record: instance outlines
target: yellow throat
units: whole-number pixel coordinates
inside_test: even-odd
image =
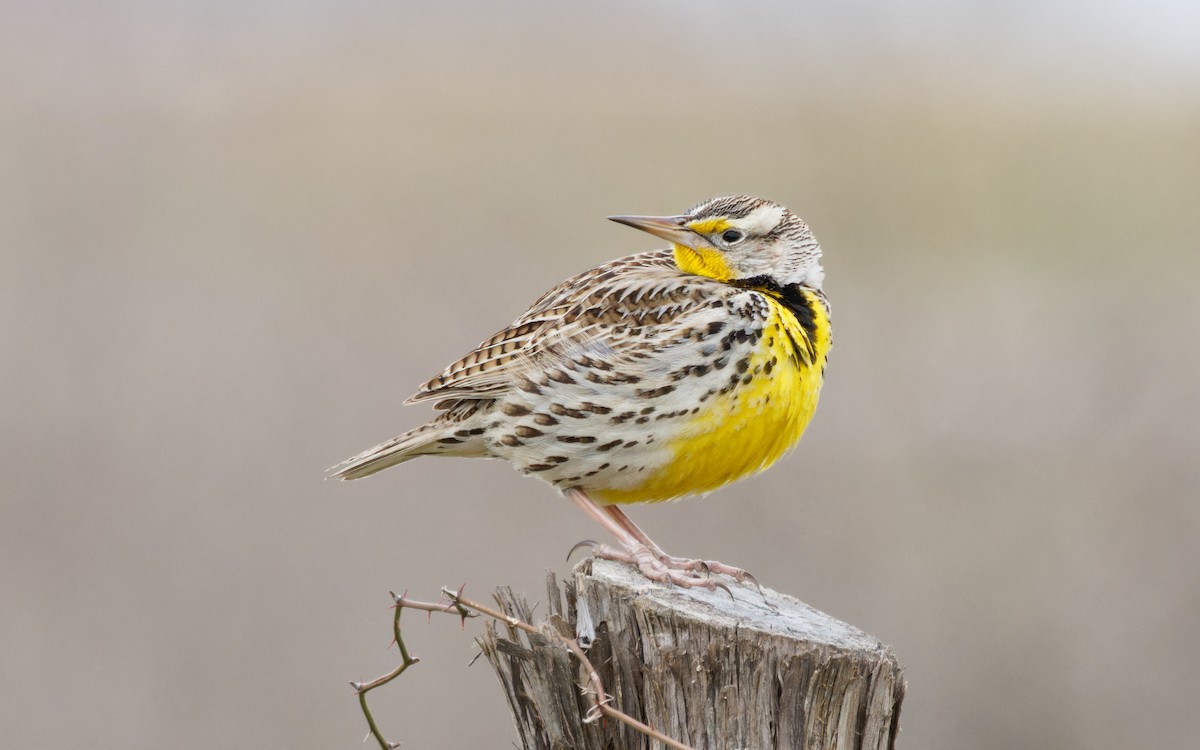
[[[770,466],[799,441],[815,410],[823,380],[824,367],[831,342],[830,320],[824,302],[814,290],[795,286],[786,298],[781,291],[759,288],[770,304],[770,315],[739,386],[704,401],[701,409],[670,442],[672,458],[634,488],[593,492],[595,499],[605,503],[652,502],[705,493]],[[674,246],[676,263],[685,272],[729,282],[735,276],[719,251]]]

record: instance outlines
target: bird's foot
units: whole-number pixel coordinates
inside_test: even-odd
[[[754,575],[743,569],[727,565],[718,561],[681,558],[674,557],[664,554],[659,557],[660,561],[670,569],[697,573],[716,574],[729,576],[739,583],[749,581],[761,592],[761,586]]]
[[[729,574],[740,582],[748,579],[754,581],[753,577],[744,571],[715,562],[688,560],[673,558],[643,545],[633,550],[623,550],[600,544],[591,544],[592,555],[601,559],[617,561],[636,567],[647,579],[661,583],[675,585],[685,588],[703,588],[709,590],[722,589],[733,596],[728,586],[714,579],[711,573]]]

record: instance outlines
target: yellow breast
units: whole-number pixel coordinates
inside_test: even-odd
[[[807,328],[783,302],[768,293],[772,311],[740,385],[706,400],[701,409],[670,442],[672,459],[657,469],[642,484],[634,488],[593,493],[597,500],[607,503],[652,502],[707,492],[768,467],[796,444],[814,414],[823,380],[823,371],[830,344],[830,322],[823,302],[810,290],[801,292],[813,318]]]

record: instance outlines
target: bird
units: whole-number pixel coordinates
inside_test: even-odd
[[[799,441],[816,409],[832,340],[830,306],[823,289],[822,249],[806,223],[778,202],[742,194],[712,198],[679,215],[607,217],[671,243],[669,247],[620,257],[565,280],[542,295],[517,319],[422,385],[404,404],[432,402],[437,414],[429,421],[330,468],[329,477],[354,480],[424,455],[504,459],[522,473],[547,481],[614,536],[619,546],[587,542],[595,556],[630,563],[650,580],[686,587],[715,588],[714,574],[757,582],[747,571],[715,561],[670,557],[626,515],[622,506],[702,495],[770,467]]]

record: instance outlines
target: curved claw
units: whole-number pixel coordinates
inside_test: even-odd
[[[588,547],[594,549],[598,544],[598,542],[589,539],[585,539],[574,545],[568,553],[565,561],[569,561],[572,555],[582,547]]]
[[[765,593],[761,585],[758,581],[755,576],[754,576],[748,572],[743,571],[743,575],[745,579],[747,579],[754,584],[759,593],[765,600],[766,598]]]
[[[722,589],[730,596],[731,600],[737,601],[736,600],[733,593],[730,588],[726,585],[721,583],[713,583],[714,588],[718,588]]]

